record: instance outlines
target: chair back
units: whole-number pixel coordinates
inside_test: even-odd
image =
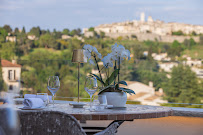
[[[65,114],[61,112],[47,111],[33,111],[35,110],[27,112],[28,111],[19,111],[19,115],[21,128],[21,135],[64,135],[86,135],[86,134],[79,124],[77,120],[72,116],[68,114]]]

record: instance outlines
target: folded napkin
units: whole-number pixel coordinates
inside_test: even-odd
[[[42,99],[40,98],[26,98],[26,100],[25,98],[23,102],[24,108],[39,108],[44,106],[44,103]]]
[[[40,98],[44,101],[47,100],[47,96],[46,95],[42,95],[30,94],[25,94],[24,97],[24,99],[31,98]],[[51,102],[52,104],[52,96],[48,96],[50,104]]]
[[[36,98],[36,94],[25,94],[24,97],[24,99],[31,98]]]

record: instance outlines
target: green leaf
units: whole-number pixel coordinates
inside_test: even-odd
[[[118,88],[118,89],[130,94],[135,94],[135,92],[133,90],[121,87]]]
[[[115,86],[117,90],[119,88],[119,84],[122,84],[127,86],[127,83],[124,81],[120,81],[116,84],[117,85]]]
[[[104,86],[105,84],[101,79],[101,78],[94,74],[90,73],[92,76],[96,77],[96,79],[102,83]]]
[[[118,69],[114,70],[114,71],[109,78],[108,77],[104,85],[107,86],[111,84],[117,76],[119,71],[119,69]]]
[[[98,95],[104,92],[109,91],[109,88],[114,88],[114,85],[110,85],[106,87],[105,87],[99,91]]]

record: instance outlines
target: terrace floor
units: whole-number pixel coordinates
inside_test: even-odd
[[[139,119],[135,120],[132,122],[125,122],[118,128],[118,132],[117,135],[203,135],[203,118],[197,117],[191,117],[175,116],[171,116],[169,117],[160,118],[146,119]],[[101,123],[102,122],[92,121],[87,121],[87,123],[85,124],[81,124],[84,126],[102,126],[107,125],[112,121],[104,121]]]

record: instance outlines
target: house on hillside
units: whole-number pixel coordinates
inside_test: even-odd
[[[127,84],[128,84],[128,88],[134,90],[136,94],[137,95],[130,95],[128,94],[127,96],[129,101],[130,100],[135,101],[139,101],[141,104],[146,105],[160,105],[162,103],[167,103],[167,101],[162,99],[163,94],[164,96],[163,89],[160,88],[159,91],[155,91],[155,88],[153,86],[153,82],[149,82],[149,85],[144,84],[140,82],[132,81],[128,81]]]
[[[170,56],[169,58],[167,53],[162,53],[158,54],[156,53],[152,53],[152,56],[154,60],[161,61],[169,61],[171,60]]]
[[[2,72],[2,76],[4,81],[7,86],[8,90],[8,92],[12,92],[18,94],[19,94],[20,90],[20,85],[21,83],[20,81],[21,77],[20,79],[21,75],[20,77],[21,73],[21,65],[17,64],[15,60],[11,60],[13,61],[11,62],[7,60],[1,60]]]
[[[10,41],[11,42],[16,42],[17,38],[16,40],[16,36],[6,36],[6,42]]]
[[[190,58],[192,57],[187,57],[187,60],[182,63],[191,67],[195,67],[193,66],[197,67],[201,67],[202,65],[202,60],[194,59]]]
[[[178,66],[178,62],[162,62],[164,63],[160,63],[158,64],[159,68],[166,72],[171,72],[173,67]]]
[[[68,35],[62,35],[61,38],[65,40],[70,39],[72,37]]]
[[[34,40],[37,39],[35,35],[29,35],[26,37],[30,40]]]
[[[195,75],[199,78],[202,78],[203,80],[203,69],[199,68],[192,67],[191,70],[197,74]]]

